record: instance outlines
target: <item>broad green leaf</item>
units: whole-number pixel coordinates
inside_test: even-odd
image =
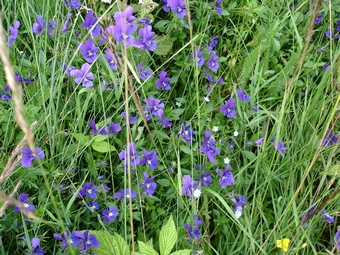
[[[191,254],[191,250],[185,249],[186,250],[180,250],[172,253],[169,255],[190,255]]]
[[[250,151],[242,151],[242,154],[251,161],[254,161],[252,160],[256,159],[257,156],[252,152]]]
[[[188,155],[191,155],[192,153],[192,151],[188,146],[182,145],[181,144],[180,149],[181,151]]]
[[[327,175],[334,177],[335,176],[340,176],[340,164],[335,164],[331,166],[330,166],[327,171]],[[324,173],[322,172],[321,172],[322,174]]]
[[[145,243],[140,241],[138,241],[139,247],[140,250],[143,255],[158,255],[158,254],[152,247]]]
[[[92,251],[98,255],[128,255],[130,254],[129,247],[125,241],[120,235],[116,234],[112,235],[106,232],[100,231],[90,231],[90,233],[95,235],[100,244],[98,248],[92,248]]]
[[[106,140],[107,140],[108,137],[105,135],[96,135],[94,139],[94,142],[100,142]]]
[[[109,143],[105,141],[101,141],[99,142],[93,142],[91,145],[92,148],[96,151],[103,153],[111,152],[112,151],[116,151],[115,147],[109,144]]]
[[[89,137],[81,133],[74,133],[74,137],[81,145],[85,145],[89,143]]]
[[[153,52],[157,55],[161,55],[162,56],[168,54],[171,49],[172,49],[173,43],[173,42],[170,36],[168,35],[166,36],[155,36],[155,40],[157,41],[157,46],[155,51]]]
[[[169,219],[165,225],[161,229],[159,238],[160,252],[161,255],[169,255],[175,244],[177,239],[177,234],[175,224],[171,215]]]

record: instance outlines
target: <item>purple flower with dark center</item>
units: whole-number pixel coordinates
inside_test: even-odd
[[[108,124],[107,125],[107,131],[110,133],[117,133],[121,130],[121,126],[119,124],[112,122]]]
[[[166,90],[170,90],[171,88],[170,84],[171,78],[167,77],[167,72],[165,71],[161,71],[161,74],[160,72],[159,78],[156,82],[156,88],[158,89],[162,89],[163,91]]]
[[[178,137],[180,137],[180,136],[184,139],[186,143],[190,143],[191,142],[194,135],[194,131],[192,130],[190,125],[186,125],[186,122],[182,122],[182,128],[180,132],[178,133]]]
[[[79,237],[81,240],[80,244],[81,250],[82,251],[84,251],[91,248],[95,247],[99,247],[100,244],[95,235],[91,234],[90,235],[88,230],[83,233],[79,232],[77,233],[81,235]]]
[[[41,34],[43,29],[46,28],[46,21],[41,17],[43,16],[37,15],[36,16],[37,22],[33,24],[33,25],[32,29],[34,34]]]
[[[138,77],[142,80],[146,80],[151,76],[152,72],[149,68],[143,70],[142,65],[143,65],[142,61],[140,64],[138,64],[136,68],[139,73],[139,76]]]
[[[135,148],[135,143],[133,142],[132,141],[129,145],[130,160],[130,164],[132,167],[136,166],[140,164],[140,156],[137,155],[138,153]],[[124,150],[120,152],[119,155],[120,160],[121,160],[125,159],[125,166],[127,166],[127,159],[126,161],[127,155],[128,157],[127,152],[128,151]]]
[[[32,162],[38,157],[42,159],[45,158],[45,154],[44,153],[41,149],[42,148],[36,147],[36,154],[33,153],[29,148],[25,147],[22,152],[23,156],[21,159],[21,162],[22,166],[27,168],[32,166]]]
[[[88,63],[84,63],[81,68],[80,70],[76,69],[70,71],[70,75],[72,76],[76,76],[75,81],[76,84],[82,84],[83,87],[87,88],[91,88],[93,85],[93,73],[89,72],[90,66]]]
[[[77,69],[73,66],[72,65],[68,66],[68,65],[61,62],[59,62],[57,63],[63,66],[63,71],[65,71],[65,73],[67,76],[71,76],[71,73],[69,73],[73,70],[75,70]]]
[[[208,58],[207,64],[209,69],[214,72],[217,72],[218,69],[220,65],[219,66],[218,60],[219,62],[219,57],[217,56],[216,51],[211,51],[211,56],[209,60]]]
[[[77,231],[72,233],[71,234],[69,230],[66,230],[66,232],[63,236],[57,233],[55,233],[53,234],[54,238],[55,238],[61,241],[60,247],[61,245],[61,252],[69,246],[77,247],[78,246],[80,242],[80,238],[78,236],[82,235],[80,231]]]
[[[191,198],[198,198],[201,194],[201,187],[199,186],[197,181],[194,181],[192,180],[190,175],[184,175],[182,178],[183,183],[182,192],[182,196],[186,194]]]
[[[330,146],[338,142],[339,140],[339,138],[333,135],[332,129],[331,131],[330,129],[327,133],[326,137],[324,138],[322,142],[322,146]]]
[[[81,44],[80,48],[78,48],[82,51],[82,55],[88,63],[92,63],[96,60],[97,56],[96,53],[98,50],[98,49],[94,44],[94,40],[92,39],[88,39],[85,44]]]
[[[56,24],[55,21],[51,20],[50,19],[48,26],[48,34],[52,37],[54,37],[53,31],[54,32],[56,28]]]
[[[193,227],[187,224],[183,224],[184,228],[188,231],[187,236],[188,234],[188,241],[190,241],[194,239],[200,239],[200,235],[199,230],[197,227]]]
[[[144,157],[140,162],[140,164],[145,164],[149,166],[152,170],[155,170],[157,168],[158,164],[158,160],[156,151],[147,152],[149,151],[143,149]]]
[[[133,200],[135,199],[137,195],[136,192],[130,189],[125,189],[127,190],[121,189],[120,190],[120,191],[116,193],[115,193],[113,197],[115,198],[119,198],[128,200],[132,199]]]
[[[8,46],[11,46],[16,38],[17,38],[19,33],[18,34],[18,29],[20,25],[20,22],[19,21],[15,21],[13,28],[12,26],[9,27],[10,33],[10,35],[8,37]]]
[[[136,18],[132,15],[134,11],[134,9],[130,6],[129,6],[123,11],[125,12],[116,12],[114,15],[114,20],[116,21],[116,25],[114,26],[109,26],[106,30],[107,33],[113,34],[114,38],[117,42],[123,42],[124,46],[132,45],[134,42],[134,36],[131,34],[135,32],[137,28],[136,24],[132,24],[132,23]]]
[[[129,123],[131,124],[135,124],[137,122],[137,118],[133,116],[129,115]],[[126,112],[124,111],[120,114],[122,115],[125,120],[126,118]]]
[[[228,164],[223,172],[219,169],[216,169],[216,173],[220,176],[220,178],[219,182],[222,189],[225,189],[228,184],[229,186],[234,184],[234,180],[233,173],[229,171],[230,167]]]
[[[157,40],[152,40],[153,36],[154,38],[155,32],[152,31],[152,27],[150,25],[146,25],[145,27],[139,29],[138,33],[141,38],[142,39],[136,39],[134,43],[136,47],[138,47],[144,51],[147,49],[150,51],[155,51],[155,50],[157,46]]]
[[[315,24],[318,25],[320,24],[323,16],[323,12],[319,13],[315,21]]]
[[[10,94],[6,93],[10,90],[10,87],[9,86],[5,86],[3,90],[4,92],[4,94],[1,94],[0,92],[0,100],[4,100],[7,101],[11,99],[12,98]]]
[[[112,50],[113,49],[106,49],[105,52],[105,58],[107,61],[109,65],[112,70],[117,70],[117,59],[115,55]]]
[[[95,120],[91,120],[89,124],[89,125],[91,128],[91,133],[93,133],[95,135],[99,134],[103,135],[107,135],[107,131],[105,130],[103,126],[98,126],[98,129],[96,126]]]
[[[81,2],[80,2],[77,0],[67,0],[64,2],[64,6],[65,5],[68,7],[70,7],[74,9],[77,9],[81,7]]]
[[[104,209],[102,213],[103,220],[108,224],[112,222],[116,219],[119,214],[119,211],[114,207],[109,207],[109,209]]]
[[[223,112],[224,116],[228,118],[233,118],[231,117],[236,116],[236,112],[235,108],[236,108],[235,100],[234,98],[230,98],[225,105],[224,105],[220,108],[220,112]]]
[[[219,148],[218,150],[215,146],[215,140],[213,139],[211,139],[211,132],[208,130],[206,130],[205,133],[205,137],[201,146],[201,150],[208,158],[210,162],[214,162],[215,160],[215,156],[219,155],[220,153]]]
[[[187,13],[186,9],[186,5],[185,1],[181,0],[167,0],[167,4],[172,10],[176,15],[177,13],[178,18],[182,19],[186,14]]]
[[[222,7],[221,6],[222,0],[217,0],[215,5],[216,11],[219,16],[222,14]]]
[[[98,202],[90,201],[88,204],[88,206],[91,212],[92,211],[93,212],[98,210],[99,208],[99,203]]]
[[[205,174],[204,172],[201,176],[200,174],[200,177],[202,185],[207,187],[208,186],[209,186],[212,181],[211,173],[207,172]]]
[[[101,29],[99,25],[93,26],[97,23],[98,19],[99,18],[93,17],[94,13],[93,10],[89,10],[86,16],[85,20],[82,24],[82,28],[86,28],[90,31],[93,27],[92,34],[92,36],[95,37],[99,35],[101,31]]]
[[[281,155],[283,158],[284,156],[284,152],[282,151],[287,150],[289,149],[283,145],[285,144],[282,141],[282,140],[279,141],[277,147],[276,144],[276,136],[273,137],[274,142],[270,142],[277,150]]]
[[[170,6],[168,5],[167,0],[162,0],[163,4],[164,4],[162,8],[165,12],[170,12],[171,10]]]
[[[63,33],[67,32],[69,24],[69,21],[72,15],[70,12],[68,12],[67,17],[63,25],[62,31]]]
[[[197,64],[199,67],[203,66],[205,60],[204,57],[204,52],[202,51],[200,51],[200,47],[198,46],[196,46],[194,53],[191,53],[191,57],[195,59],[195,63],[197,60]]]
[[[19,196],[19,200],[22,204],[25,209],[29,211],[33,212],[35,208],[34,205],[28,202],[27,199],[29,195],[25,193],[21,193]],[[19,212],[20,210],[20,208],[16,206],[14,208],[14,212]]]
[[[27,79],[23,77],[17,73],[15,71],[14,75],[15,73],[15,79],[17,83],[24,83],[29,84],[33,82],[33,80],[31,79]]]
[[[79,192],[79,195],[84,198],[86,196],[90,197],[92,200],[96,199],[97,195],[97,187],[91,182],[87,183],[84,183],[82,188]]]
[[[46,253],[46,251],[39,247],[40,243],[40,239],[35,237],[36,238],[32,238],[31,241],[32,250],[31,251],[30,250],[28,254],[38,255],[42,255]]]
[[[157,186],[156,182],[154,182],[154,178],[150,178],[147,172],[143,172],[144,178],[143,182],[142,187],[146,195],[152,195],[154,193]]]
[[[237,91],[239,101],[246,101],[248,104],[250,101],[249,95],[245,93],[244,88],[240,88],[242,89],[236,89],[236,93]]]
[[[161,103],[161,101],[157,99],[151,98],[147,98],[143,100],[147,105],[144,109],[144,111],[149,112],[151,112],[152,115],[157,116],[160,118],[164,115],[164,103]]]

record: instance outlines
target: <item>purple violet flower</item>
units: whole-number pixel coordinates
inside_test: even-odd
[[[321,23],[323,16],[323,12],[319,13],[315,21],[315,24],[318,25]]]
[[[207,45],[207,50],[210,52],[214,49],[217,44],[218,44],[219,37],[218,35],[213,38],[211,40],[208,46]]]
[[[36,151],[37,155],[34,154],[29,148],[25,147],[22,152],[23,156],[21,159],[21,162],[22,166],[27,168],[32,166],[33,159],[34,160],[35,160],[37,156],[42,159],[45,158],[45,154],[44,153],[41,149],[42,148],[36,147]]]
[[[208,130],[206,130],[205,133],[205,137],[201,146],[201,150],[208,158],[210,162],[214,162],[215,160],[215,156],[219,155],[220,153],[219,148],[218,150],[215,146],[215,140],[213,139],[211,139],[211,132]]]
[[[35,237],[31,239],[31,243],[32,249],[29,254],[38,255],[42,255],[46,253],[46,251],[39,247],[40,243],[40,239]]]
[[[129,144],[130,162],[131,166],[133,167],[139,165],[141,160],[140,156],[136,155],[138,154],[138,152],[135,148],[135,144],[136,143],[132,142]],[[127,167],[127,162],[126,157],[127,159],[127,154],[126,150],[124,150],[120,152],[119,155],[120,160],[126,159],[125,160],[125,164]]]
[[[97,23],[98,19],[99,18],[93,17],[94,13],[93,10],[89,10],[86,16],[85,20],[82,24],[82,28],[86,28],[90,31],[92,28],[92,35],[93,37],[97,37],[100,34],[101,30],[100,26],[99,25],[93,26]]]
[[[186,143],[190,143],[191,142],[194,135],[194,132],[191,128],[191,126],[185,124],[187,123],[185,122],[182,123],[182,128],[180,132],[178,133],[178,137],[180,137],[180,136],[184,139]]]
[[[59,62],[57,63],[63,66],[63,71],[65,71],[65,73],[67,76],[71,76],[70,71],[71,73],[71,71],[76,69],[75,67],[71,65],[69,67],[68,65],[61,62]]]
[[[167,72],[163,70],[163,71],[160,72],[159,78],[156,82],[156,88],[158,89],[162,89],[163,91],[166,90],[170,90],[171,88],[170,84],[171,78],[167,77]]]
[[[112,222],[116,219],[119,214],[119,211],[114,207],[109,207],[109,209],[104,209],[102,213],[102,217],[104,221],[108,224]]]
[[[117,133],[121,130],[121,126],[119,124],[112,122],[108,124],[107,125],[107,131],[110,133]]]
[[[198,240],[196,239],[200,239],[200,235],[199,230],[197,227],[193,227],[187,224],[183,224],[184,228],[188,231],[187,235],[188,237],[188,241],[192,241],[193,239]]]
[[[334,237],[334,238],[338,252],[340,252],[340,229],[338,229]]]
[[[82,252],[88,249],[95,247],[99,247],[100,243],[99,242],[95,236],[96,235],[91,234],[90,235],[88,230],[83,233],[79,232],[78,232],[80,240],[81,239],[82,239],[80,243],[81,249]]]
[[[230,200],[235,204],[234,214],[235,212],[235,216],[238,220],[242,215],[243,207],[243,205],[246,205],[246,201],[244,197],[241,195],[239,195],[235,197]]]
[[[82,51],[82,55],[85,60],[89,63],[93,63],[96,59],[97,57],[96,53],[98,50],[98,49],[94,44],[94,40],[92,39],[90,39],[86,41],[85,44],[81,44],[80,48],[78,48]]]
[[[142,80],[146,80],[151,76],[152,72],[149,68],[143,70],[142,66],[143,64],[142,62],[138,64],[136,68],[139,73],[139,76],[138,77]]]
[[[54,37],[53,31],[54,32],[56,28],[56,24],[55,21],[51,20],[50,19],[48,26],[48,34],[52,37]]]
[[[83,87],[87,88],[91,88],[93,85],[93,73],[89,72],[90,66],[88,63],[84,63],[81,68],[80,70],[76,69],[70,71],[70,75],[72,76],[76,76],[75,81],[76,84],[82,84]]]
[[[332,145],[338,142],[339,140],[339,138],[334,135],[333,134],[332,130],[329,130],[327,133],[326,137],[324,138],[322,142],[322,146],[326,146],[327,147]]]
[[[211,56],[209,60],[208,58],[207,64],[209,69],[213,72],[217,72],[218,69],[220,65],[219,66],[218,60],[219,62],[219,57],[217,56],[216,51],[211,51]]]
[[[196,46],[194,53],[191,53],[191,57],[195,59],[195,64],[197,60],[197,66],[199,67],[203,66],[205,60],[204,57],[204,52],[202,51],[200,51],[200,47],[198,46]]]
[[[167,4],[172,10],[176,15],[177,13],[178,18],[182,19],[186,14],[187,13],[186,9],[186,5],[185,1],[181,0],[167,0]],[[164,8],[163,9],[164,11]]]
[[[149,166],[152,170],[155,170],[157,168],[158,164],[158,160],[156,151],[147,152],[149,151],[143,149],[144,157],[140,162],[140,164],[145,164]]]
[[[97,211],[99,208],[99,203],[94,201],[89,201],[88,206],[92,212]]]
[[[31,79],[27,79],[23,77],[17,73],[15,71],[14,75],[15,73],[15,79],[17,83],[24,83],[29,84],[33,82],[33,80]]]
[[[117,64],[118,62],[116,57],[115,54],[114,54],[112,49],[106,49],[105,52],[105,58],[107,61],[109,65],[112,70],[117,70]]]
[[[212,181],[212,178],[211,173],[207,172],[205,173],[204,173],[201,175],[200,176],[201,181],[202,185],[207,187],[208,186],[209,186]]]
[[[80,231],[72,232],[71,234],[69,230],[66,230],[66,232],[62,237],[60,234],[56,233],[53,234],[54,238],[55,238],[61,241],[60,247],[61,245],[61,251],[62,251],[67,248],[67,247],[71,245],[71,246],[76,247],[78,246],[80,242],[80,238],[78,236],[82,235]]]
[[[15,21],[13,28],[12,26],[9,27],[10,33],[10,35],[8,37],[8,46],[11,46],[15,40],[17,38],[19,33],[18,34],[18,29],[20,25],[20,21]]]
[[[97,187],[91,182],[87,183],[84,183],[82,188],[79,192],[79,195],[84,198],[86,196],[90,197],[92,200],[96,199],[97,195]]]
[[[105,130],[103,126],[98,126],[98,129],[96,126],[95,120],[91,120],[89,123],[89,125],[91,128],[91,133],[93,133],[95,135],[99,134],[103,135],[107,135],[107,131]]]
[[[46,22],[42,17],[41,15],[36,15],[37,22],[33,24],[33,25],[32,29],[34,34],[41,34],[43,29],[46,28]]]
[[[231,117],[236,116],[236,112],[235,108],[236,108],[235,100],[234,98],[230,98],[225,105],[224,105],[220,108],[220,112],[223,112],[224,116],[226,116],[228,118],[233,118]]]
[[[229,171],[230,167],[228,164],[223,172],[219,169],[216,169],[216,173],[220,176],[220,178],[219,182],[222,189],[225,189],[228,184],[229,186],[234,184],[234,180],[233,173]]]
[[[182,196],[186,194],[191,198],[198,198],[201,194],[201,187],[199,186],[197,181],[194,181],[192,180],[190,175],[184,175],[182,178],[183,183],[182,192]]]
[[[21,193],[19,196],[19,200],[22,204],[25,209],[29,211],[33,212],[35,208],[34,205],[28,202],[27,199],[29,195],[25,193]],[[16,206],[14,208],[14,212],[19,212],[20,210],[20,208]]]
[[[331,61],[327,62],[323,67],[323,72],[325,72],[331,64]]]
[[[4,92],[4,94],[1,94],[0,92],[0,100],[4,100],[7,101],[11,99],[12,98],[10,94],[6,93],[9,91],[10,91],[10,87],[9,86],[5,86],[3,90]]]
[[[279,141],[277,147],[276,146],[276,136],[273,137],[274,142],[270,142],[277,150],[281,155],[283,158],[284,156],[284,152],[282,151],[287,150],[289,149],[283,145],[285,144],[282,141],[282,140]]]
[[[334,217],[330,215],[330,214],[325,211],[325,209],[324,209],[320,212],[319,213],[319,214],[323,215],[324,220],[328,222],[329,223],[334,223]]]
[[[63,25],[62,32],[63,33],[67,32],[68,31],[69,21],[72,15],[70,12],[68,12],[67,17]]]
[[[167,0],[162,0],[163,4],[164,4],[162,8],[165,12],[170,12],[171,10],[170,6],[167,4]]]
[[[264,137],[263,137],[261,138],[260,138],[253,143],[257,146],[260,146],[263,142],[264,141]]]
[[[157,186],[156,182],[154,182],[154,178],[150,178],[147,172],[143,172],[144,178],[143,182],[142,187],[146,195],[152,195],[154,193]]]
[[[135,199],[137,195],[136,192],[130,189],[125,189],[127,190],[121,189],[120,190],[120,191],[116,193],[115,193],[113,197],[115,198],[119,198],[128,200],[132,199],[133,200]]]
[[[216,11],[219,17],[222,13],[222,7],[221,6],[222,0],[217,0],[215,5]]]
[[[135,124],[137,122],[137,118],[133,116],[129,115],[129,123],[131,124]],[[126,118],[126,112],[124,111],[120,114],[122,115],[125,120]]]
[[[242,89],[236,89],[236,93],[237,91],[239,101],[246,101],[248,104],[250,101],[249,95],[245,93],[244,88],[240,88]]]
[[[77,0],[67,0],[64,2],[64,6],[65,5],[68,7],[70,7],[74,9],[77,9],[81,7],[81,2],[80,2]]]
[[[152,27],[150,25],[146,25],[145,27],[139,29],[138,33],[141,38],[142,39],[136,39],[134,43],[136,47],[138,47],[144,51],[147,49],[150,51],[155,51],[157,46],[157,40],[152,40],[153,36],[154,38],[155,32],[152,31]]]
[[[164,103],[161,103],[161,101],[157,99],[151,98],[147,98],[143,100],[147,105],[144,109],[144,111],[149,112],[151,112],[152,115],[157,116],[161,119],[161,118],[164,114]],[[151,120],[151,117],[150,118]]]

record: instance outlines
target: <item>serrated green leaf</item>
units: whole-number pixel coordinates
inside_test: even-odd
[[[93,142],[91,145],[91,146],[94,150],[99,152],[104,153],[115,151],[116,151],[115,147],[109,144],[109,143],[105,141],[101,141],[99,142]]]
[[[192,149],[191,151],[190,147],[184,145],[180,145],[180,150],[186,154],[189,155],[193,154],[192,153]]]
[[[166,36],[155,36],[155,40],[157,41],[157,46],[155,51],[153,52],[157,55],[161,55],[162,56],[168,54],[171,49],[172,49],[173,43],[173,42],[170,36],[168,35]]]
[[[143,255],[158,255],[158,254],[152,247],[145,243],[140,241],[138,241],[139,247],[140,250]]]
[[[92,251],[98,255],[128,255],[130,254],[129,247],[125,241],[120,235],[116,234],[112,235],[106,232],[100,231],[90,231],[90,233],[95,235],[100,244],[98,248],[92,248]]]
[[[74,137],[81,145],[85,145],[89,143],[89,137],[81,133],[74,133]]]
[[[169,255],[190,255],[191,254],[191,250],[185,249],[186,250],[180,250],[172,253]]]
[[[169,219],[165,225],[161,229],[159,238],[160,252],[161,255],[169,255],[175,244],[177,239],[177,234],[175,224],[171,215]]]

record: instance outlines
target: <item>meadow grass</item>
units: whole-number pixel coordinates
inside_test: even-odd
[[[0,220],[0,254],[43,254],[39,247],[49,254],[101,254],[156,254],[165,238],[171,244],[173,227],[165,224],[171,215],[177,228],[173,251],[182,254],[231,254],[339,254],[340,242],[336,237],[339,208],[338,196],[339,146],[339,61],[340,5],[335,1],[306,1],[299,3],[284,1],[221,1],[222,14],[217,14],[216,1],[168,0],[168,3],[184,3],[186,14],[181,18],[174,8],[165,13],[163,1],[130,1],[136,21],[146,17],[150,19],[157,43],[156,50],[145,50],[117,41],[106,28],[117,23],[113,15],[126,10],[127,4],[117,0],[109,4],[99,1],[84,1],[78,10],[65,6],[63,1],[0,1],[1,21],[8,37],[15,20],[20,20],[19,35],[9,49],[13,70],[25,79],[32,79],[31,83],[21,82],[23,93],[24,116],[34,135],[34,146],[43,150],[44,157],[39,158],[37,152],[30,168],[20,163],[25,140],[24,133],[16,122],[15,91],[7,92],[14,98],[6,101],[1,90],[0,110],[1,169],[5,169],[12,152],[18,161],[12,164],[13,172],[1,182],[0,204],[7,208]],[[99,246],[88,250],[76,245],[60,251],[60,240],[54,237],[55,233],[63,234],[67,230],[76,233],[78,239],[85,240],[84,231],[89,230],[99,240]],[[65,74],[68,68],[80,69],[87,61],[93,77],[93,86],[87,88],[75,82],[76,75]],[[81,46],[93,38],[97,59],[92,62],[82,56]],[[90,31],[82,26],[90,9],[98,19]],[[161,71],[167,71],[169,89],[156,89]],[[105,57],[106,49],[113,49],[117,70],[113,70]],[[32,28],[37,19],[40,14],[47,23],[37,35]],[[120,189],[136,191],[135,199],[118,198]],[[136,65],[141,63],[152,72],[147,79],[142,79]],[[104,211],[113,207],[120,213],[110,222],[104,216]],[[146,101],[149,97],[165,105],[149,110]],[[200,67],[195,51],[198,45],[203,52],[204,66]],[[67,31],[61,32],[68,12],[72,13]],[[213,181],[206,186],[201,175],[210,173]],[[278,248],[278,241],[290,239],[287,249]],[[222,108],[230,98],[236,99],[224,114]],[[142,252],[141,241],[157,251]],[[52,35],[48,33],[50,19],[57,23]],[[113,121],[121,130],[109,132],[108,127]],[[1,67],[1,89],[8,85]],[[219,69],[211,65],[214,54],[218,57]],[[330,129],[334,143],[324,142]],[[92,34],[98,24],[102,29],[99,37]],[[238,204],[239,195],[245,198],[246,204]],[[35,206],[32,212],[23,210],[31,204]],[[37,247],[31,238],[39,238],[41,243]],[[21,193],[29,194],[27,201],[22,201]],[[91,119],[96,122],[95,130],[90,125]],[[19,207],[21,212],[13,212],[14,205]],[[136,31],[132,34],[138,39],[142,36]],[[88,193],[90,182],[96,187]],[[217,36],[217,44],[212,46],[212,39]],[[244,97],[240,97],[239,89],[244,89]],[[108,134],[100,134],[102,126]],[[212,155],[204,153],[204,145]],[[99,202],[99,209],[90,205]],[[101,42],[105,30],[107,39]],[[326,36],[329,29],[334,35]],[[155,179],[148,180],[144,173]],[[151,192],[152,185],[158,186]],[[136,123],[129,116],[136,117]],[[160,254],[167,254],[160,248]],[[193,215],[198,215],[201,223]],[[139,29],[146,25],[138,24]]]

